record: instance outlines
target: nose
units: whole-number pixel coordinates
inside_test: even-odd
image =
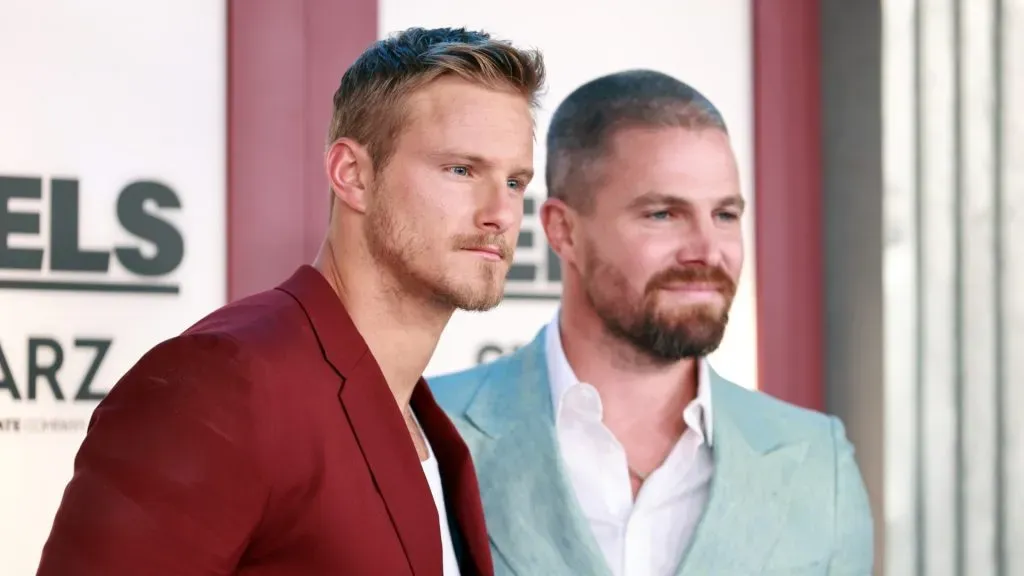
[[[522,219],[522,197],[511,191],[503,181],[500,186],[489,186],[487,190],[481,192],[483,199],[476,212],[475,223],[478,228],[489,234],[502,234]]]
[[[682,265],[701,265],[709,267],[719,267],[722,263],[722,255],[717,236],[717,228],[711,218],[694,218],[691,225],[687,227],[679,249],[677,253],[677,261]]]

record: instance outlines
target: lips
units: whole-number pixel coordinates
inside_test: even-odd
[[[455,248],[459,250],[465,250],[505,261],[509,261],[511,258],[512,250],[503,237],[495,234],[491,235],[462,236],[455,239]]]
[[[496,259],[505,260],[506,256],[505,252],[500,246],[479,246],[477,247],[472,247],[464,248],[464,250],[475,252],[492,256]]]
[[[718,283],[698,282],[690,282],[680,283],[670,283],[662,286],[664,290],[679,291],[706,292],[724,292],[725,288]]]
[[[503,252],[501,248],[496,246],[484,246],[480,247],[469,248],[470,250],[482,252],[490,253],[503,258],[504,256]]]

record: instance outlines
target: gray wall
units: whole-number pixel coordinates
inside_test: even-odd
[[[1012,417],[1024,401],[1024,0],[882,0],[880,4],[826,0],[823,4],[826,177],[824,183],[827,266],[828,407],[848,422],[879,518],[884,521],[886,575],[1024,575],[1024,441],[1024,420]]]
[[[883,385],[882,208],[882,194],[881,5],[871,1],[825,0],[822,4],[822,74],[824,190],[823,211],[826,361],[826,410],[842,418],[857,452],[857,459],[866,482],[876,520],[876,573],[880,573],[884,551],[883,499],[884,489]]]

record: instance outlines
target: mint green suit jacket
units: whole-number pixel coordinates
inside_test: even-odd
[[[709,501],[693,539],[677,571],[677,576],[813,576],[870,576],[873,562],[873,527],[866,491],[843,427],[839,419],[789,405],[764,394],[743,388],[711,373],[714,473]],[[470,448],[477,471],[497,576],[610,576],[610,572],[574,496],[557,447],[542,329],[538,337],[515,353],[470,370],[428,379],[435,397],[452,418]]]

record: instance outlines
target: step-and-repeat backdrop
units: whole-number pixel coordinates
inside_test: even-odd
[[[0,574],[16,576],[32,575],[92,410],[108,389],[146,350],[224,303],[226,268],[226,9],[223,0],[105,0],[98,2],[7,0],[0,13]],[[723,111],[730,123],[748,197],[752,191],[752,96],[748,1],[637,0],[629,4],[520,0],[511,8],[461,0],[383,0],[378,6],[380,35],[409,26],[468,25],[545,50],[550,74],[549,89],[538,118],[537,170],[543,174],[543,135],[555,105],[576,86],[601,74],[630,67],[649,67],[673,74],[701,88]],[[527,204],[524,234],[509,281],[507,299],[498,309],[482,314],[457,313],[426,373],[436,374],[467,367],[510,351],[530,340],[555,312],[560,283],[559,265],[545,245],[536,212],[546,192],[538,181]],[[725,343],[711,360],[719,372],[747,386],[756,386],[753,251],[748,245],[748,262]]]

